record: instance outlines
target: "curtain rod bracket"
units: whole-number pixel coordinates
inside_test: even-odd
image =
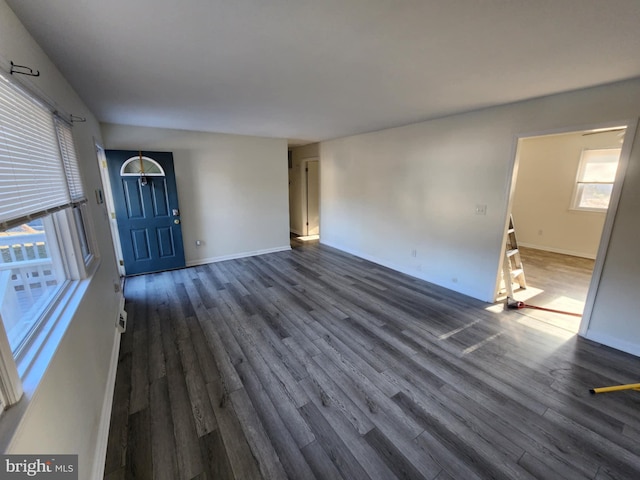
[[[86,118],[84,117],[82,117],[71,114],[70,117],[70,122],[73,123],[81,123],[86,122]]]
[[[16,64],[15,65],[13,61],[11,61],[11,65],[10,74],[18,74],[36,77],[40,76],[40,73],[37,69],[34,73],[34,70],[26,66]]]

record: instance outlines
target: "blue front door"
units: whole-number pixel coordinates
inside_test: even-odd
[[[185,263],[180,216],[172,153],[168,152],[146,152],[115,150],[105,150],[114,199],[116,216],[122,250],[125,271],[127,275],[154,272],[184,267]]]

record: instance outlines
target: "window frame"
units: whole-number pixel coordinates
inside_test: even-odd
[[[606,213],[611,203],[611,199],[616,176],[615,173],[611,181],[604,182],[600,181],[583,181],[586,168],[590,160],[586,155],[587,152],[600,151],[618,151],[617,159],[616,172],[619,167],[621,152],[621,147],[606,147],[604,148],[583,148],[581,152],[577,170],[569,209],[573,211],[600,213]],[[584,187],[589,185],[611,185],[611,192],[609,196],[609,202],[607,207],[586,207],[580,205],[583,195]]]
[[[7,424],[14,424],[24,406],[24,402],[19,403],[22,407],[11,409],[7,408],[18,403],[22,397],[32,395],[54,354],[100,262],[97,240],[84,189],[71,125],[60,112],[25,86],[10,79],[3,70],[0,80],[4,80],[22,95],[27,95],[50,116],[57,136],[50,147],[57,149],[65,174],[70,202],[53,209],[2,224],[2,230],[10,228],[10,224],[41,218],[50,225],[46,228],[47,234],[54,235],[59,248],[60,257],[58,265],[64,276],[60,289],[49,299],[48,304],[40,311],[36,325],[12,352],[0,311],[0,414],[14,419],[4,418],[0,430],[8,428]],[[25,118],[24,128],[30,127],[30,118]],[[83,252],[83,243],[86,247]]]

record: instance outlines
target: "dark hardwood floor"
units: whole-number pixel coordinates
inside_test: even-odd
[[[589,387],[640,382],[640,359],[605,347],[511,310],[491,312],[488,305],[320,245],[309,245],[289,251],[127,279],[126,292],[129,327],[122,339],[105,470],[105,479],[351,479],[600,479],[640,479],[640,391],[589,395]]]

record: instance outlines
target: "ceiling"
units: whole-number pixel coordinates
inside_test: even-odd
[[[6,0],[9,5],[101,122],[286,138],[295,144],[346,136],[482,108],[640,76],[640,0],[226,0]]]

